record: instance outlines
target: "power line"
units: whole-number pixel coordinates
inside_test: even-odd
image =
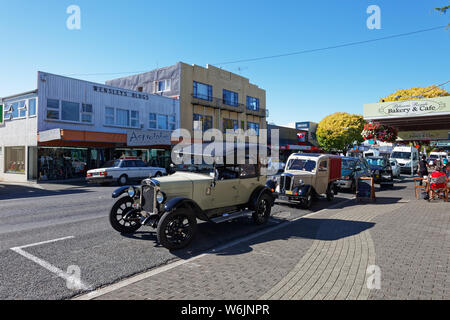
[[[378,38],[373,39],[354,42],[325,47],[300,51],[288,53],[262,57],[245,59],[231,61],[219,63],[214,64],[217,65],[224,65],[245,62],[252,62],[261,60],[277,58],[302,54],[322,51],[345,47],[358,45],[373,42],[379,41],[396,38],[407,36],[420,33],[432,31],[444,28],[448,26],[441,26],[405,33],[399,34]]]

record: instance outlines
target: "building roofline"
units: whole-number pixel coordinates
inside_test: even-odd
[[[29,91],[12,95],[4,97],[0,97],[0,101],[3,101],[11,99],[22,96],[37,93],[38,91],[38,89],[34,89],[34,90]]]

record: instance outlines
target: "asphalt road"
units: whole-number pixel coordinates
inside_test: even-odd
[[[36,189],[31,187],[4,185],[0,184],[0,299],[65,299],[115,282],[138,273],[160,266],[177,259],[186,259],[215,247],[248,235],[259,230],[281,223],[287,219],[293,219],[325,208],[352,197],[350,194],[341,193],[331,202],[321,199],[313,204],[311,211],[299,209],[292,205],[276,204],[272,210],[272,218],[265,226],[254,226],[249,218],[216,225],[209,223],[201,223],[198,229],[199,233],[189,248],[173,252],[159,246],[153,229],[145,226],[132,236],[124,236],[114,231],[108,223],[108,212],[114,201],[110,193],[117,187],[85,186],[47,190]],[[82,290],[68,289],[66,276],[79,271],[84,286]]]

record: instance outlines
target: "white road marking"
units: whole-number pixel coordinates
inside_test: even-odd
[[[191,264],[198,259],[206,256],[209,254],[213,254],[234,246],[240,243],[245,242],[282,228],[296,221],[316,215],[322,212],[339,206],[352,201],[357,198],[350,198],[350,199],[343,201],[324,209],[284,222],[278,224],[245,237],[236,240],[213,249],[203,254],[198,255],[186,260],[178,260],[168,264],[129,278],[112,285],[102,288],[71,299],[74,300],[91,300],[132,284],[166,271],[170,270],[176,267],[187,263]]]
[[[23,250],[24,248],[28,248],[45,244],[52,243],[69,239],[74,239],[73,235],[68,237],[61,238],[40,242],[31,244],[18,247],[11,248],[11,250],[30,260],[51,272],[55,274],[59,277],[63,279],[68,283],[72,283],[78,288],[82,290],[90,290],[91,287],[82,282],[81,279],[78,279],[58,268],[52,265],[46,261],[35,256]]]

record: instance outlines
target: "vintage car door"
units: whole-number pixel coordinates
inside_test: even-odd
[[[219,208],[237,205],[238,200],[239,182],[239,175],[237,167],[226,167],[218,171],[220,171],[216,181],[215,182],[215,186],[211,188],[210,203],[211,201],[211,208]]]
[[[313,185],[317,193],[322,194],[326,193],[326,191],[328,187],[329,180],[329,176],[328,159],[320,159],[316,170],[316,181],[315,186]]]
[[[257,165],[253,164],[246,164],[240,166],[240,178],[239,185],[238,200],[239,204],[243,204],[248,202],[253,192],[260,183],[258,177],[258,169]]]

